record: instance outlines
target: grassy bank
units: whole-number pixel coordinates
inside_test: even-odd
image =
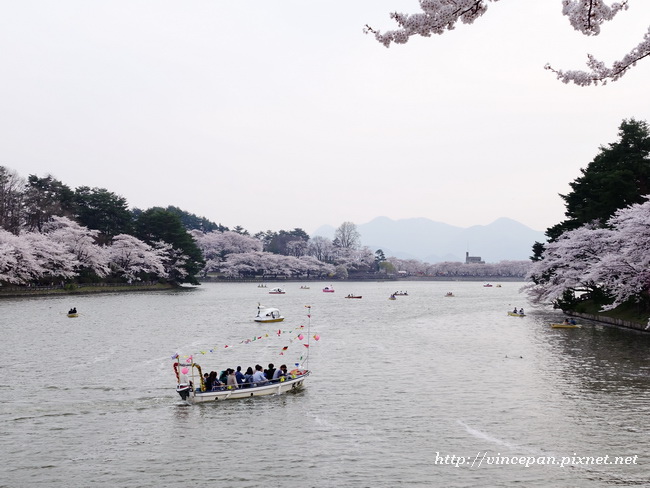
[[[590,300],[586,300],[577,304],[574,311],[580,313],[584,313],[601,316],[633,322],[644,325],[648,324],[648,319],[650,315],[650,311],[649,311],[637,304],[630,303],[624,304],[611,311],[601,311],[601,305],[599,305]]]

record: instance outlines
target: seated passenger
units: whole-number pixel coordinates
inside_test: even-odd
[[[253,386],[260,386],[265,384],[268,382],[267,378],[264,373],[262,366],[258,364],[258,365],[255,366],[255,372],[252,377],[252,380]]]
[[[273,378],[275,380],[288,376],[287,366],[284,364],[280,366],[280,368],[275,371]]]
[[[252,367],[248,367],[244,375],[244,383],[245,387],[249,387],[252,385],[253,381],[253,377],[254,373]]]
[[[228,370],[227,368],[227,383],[228,389],[234,389],[238,388],[238,384],[234,369],[229,368]]]
[[[267,379],[270,380],[274,379],[274,375],[276,370],[273,363],[269,363],[268,368],[269,369],[264,370],[264,373]]]

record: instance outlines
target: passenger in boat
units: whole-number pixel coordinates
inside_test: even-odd
[[[515,307],[513,311],[513,313],[517,314],[518,312],[517,307]]]
[[[524,315],[524,309],[522,308],[520,308],[519,313],[520,315]]]
[[[273,363],[269,363],[268,368],[269,369],[264,370],[264,374],[268,380],[270,380],[274,379],[274,375],[276,370]]]
[[[245,375],[242,373],[241,368],[242,370],[241,366],[237,366],[235,374],[237,382],[240,388],[245,381]]]
[[[70,309],[68,313],[71,314],[76,314],[77,312],[76,307],[74,307]]]
[[[577,324],[576,320],[572,318],[573,319],[569,319],[571,320],[569,321],[571,325],[577,325]]]
[[[253,382],[253,377],[254,373],[252,367],[249,366],[246,371],[244,375],[244,380],[245,386],[243,387],[250,387],[250,386]]]
[[[252,377],[252,380],[253,386],[258,386],[266,384],[268,382],[267,378],[264,373],[263,368],[261,365],[257,364],[255,367],[255,372]]]
[[[238,388],[238,382],[235,374],[235,370],[234,370],[230,368],[226,371],[228,372],[227,379],[227,383],[228,389],[233,389]]]
[[[274,380],[277,380],[283,377],[287,377],[288,375],[287,366],[284,364],[282,364],[279,369],[276,370],[273,377]]]
[[[220,375],[219,376],[219,382],[224,384],[228,383],[227,382],[228,369],[221,371]]]
[[[217,378],[217,372],[215,371],[211,371],[208,376],[208,377],[205,381],[205,391],[214,391],[218,389],[221,384]]]
[[[570,325],[570,322],[568,318],[565,318],[564,323],[564,325]]]

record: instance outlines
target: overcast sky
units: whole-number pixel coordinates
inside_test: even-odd
[[[361,31],[366,23],[381,31],[394,28],[388,12],[416,13],[416,0],[274,0],[252,1],[192,0],[0,0],[0,164],[16,170],[21,176],[51,174],[69,186],[104,187],[126,198],[131,207],[175,206],[230,227],[240,225],[250,231],[302,228],[310,233],[325,223],[336,227],[346,220],[360,225],[382,215],[393,219],[423,217],[457,226],[485,225],[503,216],[540,231],[563,220],[562,194],[604,145],[617,141],[618,126],[625,117],[650,121],[650,60],[645,60],[623,78],[604,87],[579,87],[563,84],[542,67],[548,62],[561,69],[584,69],[587,52],[611,64],[640,42],[650,23],[650,1],[630,0],[630,9],[604,26],[601,36],[589,38],[574,31],[561,13],[561,0],[503,0],[490,5],[486,16],[442,36],[412,39],[406,44],[386,48]]]

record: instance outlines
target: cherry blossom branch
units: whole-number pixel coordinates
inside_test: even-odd
[[[565,83],[572,82],[579,86],[600,85],[604,85],[609,81],[615,81],[619,79],[632,67],[640,60],[650,56],[650,27],[648,31],[644,36],[644,40],[622,59],[613,63],[610,68],[606,67],[604,63],[596,59],[593,55],[589,54],[587,64],[591,71],[567,70],[568,71],[554,69],[549,63],[544,68],[555,73],[558,79]]]
[[[382,32],[366,25],[363,32],[373,34],[376,40],[389,48],[391,43],[404,44],[414,35],[429,37],[433,34],[441,34],[454,29],[458,21],[469,25],[486,12],[489,2],[495,2],[500,0],[420,0],[420,7],[423,13],[409,14],[394,12],[389,15],[398,24],[399,29]],[[643,41],[620,61],[614,62],[611,68],[606,67],[604,63],[589,54],[587,65],[590,71],[568,70],[556,70],[548,63],[545,68],[555,73],[559,79],[565,83],[572,82],[580,86],[603,85],[610,81],[618,80],[641,59],[650,56],[650,29]],[[585,35],[600,35],[600,27],[604,22],[612,20],[620,12],[628,9],[628,0],[624,0],[619,3],[614,3],[609,6],[602,0],[563,0],[562,15],[567,16],[572,27]]]

